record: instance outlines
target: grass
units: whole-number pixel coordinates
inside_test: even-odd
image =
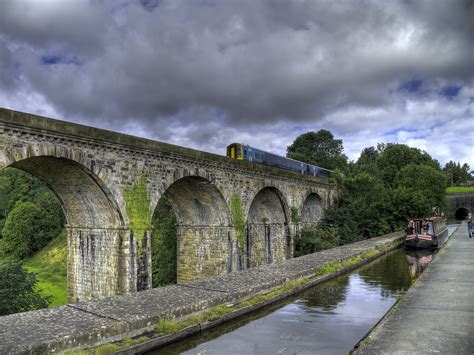
[[[446,193],[459,193],[470,192],[474,192],[474,187],[462,187],[452,186],[454,187],[449,187],[446,189]]]
[[[315,270],[315,276],[323,276],[335,273],[342,269],[353,266],[368,258],[377,254],[381,251],[377,249],[375,249],[370,251],[346,260],[330,262]]]
[[[65,229],[60,235],[22,264],[27,271],[36,273],[38,282],[37,287],[42,290],[41,295],[52,295],[52,301],[49,307],[59,306],[67,303],[67,237]]]

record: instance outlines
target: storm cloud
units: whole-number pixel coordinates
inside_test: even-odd
[[[297,135],[306,131],[326,128],[343,139],[347,154],[354,159],[363,147],[385,141],[405,143],[426,150],[443,163],[451,159],[467,162],[474,168],[474,1],[360,1],[200,0],[192,1],[170,0],[112,1],[102,0],[3,0],[0,19],[0,106],[56,117],[214,152],[222,153],[229,142],[240,141],[282,154]]]

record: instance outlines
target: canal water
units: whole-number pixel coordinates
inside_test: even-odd
[[[406,251],[398,249],[348,274],[317,286],[283,302],[251,315],[163,348],[155,350],[152,354],[308,354],[346,354],[379,321],[395,302],[397,298],[407,290],[436,254],[430,251]],[[449,235],[456,229],[457,223],[453,222],[448,225]]]

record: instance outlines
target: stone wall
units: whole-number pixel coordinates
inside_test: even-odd
[[[166,196],[176,213],[179,228],[178,245],[178,281],[183,282],[215,276],[247,267],[282,261],[292,256],[293,232],[290,210],[295,208],[301,216],[304,207],[307,224],[319,220],[322,210],[332,203],[337,195],[335,185],[329,181],[248,162],[232,160],[225,157],[158,142],[4,109],[0,109],[0,168],[11,166],[27,171],[45,181],[57,195],[63,206],[69,228],[68,274],[70,301],[104,297],[150,287],[151,281],[150,264],[141,259],[150,257],[146,249],[150,243],[143,243],[143,235],[149,235],[149,220],[160,198]],[[252,238],[251,251],[246,251],[245,240],[237,240],[229,205],[231,196],[237,196]],[[141,181],[145,183],[145,207],[131,216],[125,192]],[[250,262],[245,261],[247,252],[251,255]]]
[[[474,193],[451,193],[447,194],[448,206],[450,212],[454,215],[461,209],[465,209],[469,212],[474,213]]]

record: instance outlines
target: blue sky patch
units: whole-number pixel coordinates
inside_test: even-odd
[[[445,86],[441,89],[440,94],[450,99],[457,96],[458,95],[461,88],[462,88],[461,86],[449,85],[450,86]]]
[[[399,91],[416,92],[421,88],[423,81],[421,80],[412,80],[402,84],[399,88]]]
[[[153,11],[156,7],[158,7],[160,0],[142,0],[140,1],[142,5],[145,9],[149,11]]]
[[[68,57],[57,55],[43,55],[40,60],[42,65],[50,65],[65,64],[69,64],[80,65],[81,63],[79,59],[75,57]]]

